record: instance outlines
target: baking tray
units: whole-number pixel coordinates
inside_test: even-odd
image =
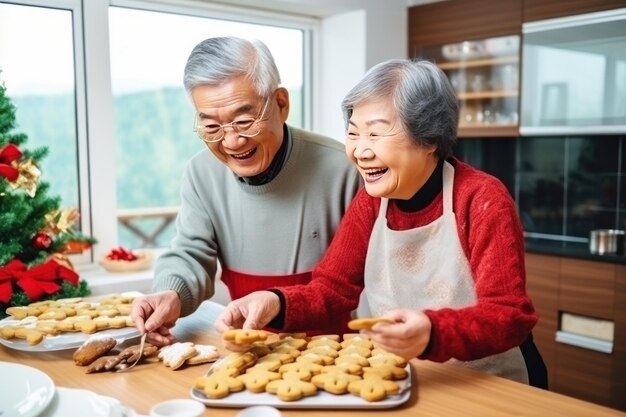
[[[267,393],[254,393],[247,390],[229,394],[227,397],[219,399],[208,399],[202,391],[192,388],[190,392],[192,398],[210,407],[243,408],[255,405],[266,405],[286,409],[385,409],[397,407],[408,401],[411,395],[411,368],[410,364],[405,367],[409,376],[403,380],[395,381],[401,386],[398,394],[388,396],[385,400],[374,402],[369,402],[355,395],[349,393],[341,395],[335,395],[319,389],[315,396],[305,397],[296,401],[283,401],[275,395]]]

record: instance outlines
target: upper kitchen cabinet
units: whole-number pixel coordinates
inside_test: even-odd
[[[572,1],[554,0],[523,0],[523,22],[527,22],[541,20],[570,16],[600,11],[616,9],[626,7],[626,0],[576,0]]]
[[[523,25],[522,89],[521,98],[521,124],[520,131],[524,135],[577,134],[621,134],[626,132],[626,8],[525,23]]]
[[[438,66],[444,70],[456,92],[460,104],[459,137],[517,136],[518,132],[519,50],[520,38],[517,34],[508,36],[446,44],[424,49],[424,56],[434,59]]]
[[[520,36],[522,13],[522,0],[504,0],[497,2],[481,0],[446,1],[411,7],[409,11],[409,56],[413,58],[419,57],[433,60],[447,75],[458,96],[460,105],[459,137],[517,137],[519,132],[518,121],[520,50]]]

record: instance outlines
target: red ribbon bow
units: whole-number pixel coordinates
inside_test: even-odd
[[[49,294],[57,293],[62,287],[55,282],[60,279],[70,282],[74,286],[78,285],[79,276],[72,270],[60,264],[53,259],[29,269],[24,263],[19,260],[15,259],[7,263],[4,267],[0,267],[0,302],[8,303],[12,297],[13,291],[12,282],[16,281],[17,285],[22,288],[31,301],[37,301],[44,293]]]
[[[0,150],[0,175],[5,177],[11,182],[15,181],[18,178],[19,174],[18,170],[14,167],[9,164],[22,156],[22,153],[16,145],[10,143]]]

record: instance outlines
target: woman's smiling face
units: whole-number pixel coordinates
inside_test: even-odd
[[[412,197],[426,182],[437,165],[436,148],[420,146],[407,135],[400,121],[395,113],[390,99],[386,98],[363,101],[354,107],[349,122],[346,138],[346,154],[356,166],[364,179],[366,191],[372,196],[406,200]]]

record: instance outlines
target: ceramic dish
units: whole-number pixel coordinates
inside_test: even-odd
[[[30,352],[47,352],[74,349],[80,347],[92,334],[79,333],[65,333],[55,336],[47,336],[41,343],[34,345],[28,344],[25,340],[19,339],[13,339],[7,340],[0,337],[0,344],[12,349]],[[140,337],[139,331],[134,327],[126,327],[119,329],[112,329],[100,331],[96,334],[111,336],[119,343]],[[0,326],[5,325],[15,324],[16,320],[7,318],[0,321]]]
[[[66,388],[58,387],[56,394],[48,407],[37,417],[130,417],[135,416],[134,412],[126,408],[117,400],[111,397],[103,396],[87,390]]]
[[[0,344],[12,349],[31,352],[46,352],[73,349],[77,348],[92,335],[79,332],[72,332],[68,333],[64,333],[54,336],[46,336],[41,343],[32,346],[22,339],[5,339],[0,337]],[[123,327],[125,328],[102,330],[96,333],[106,335],[113,337],[119,343],[139,337],[139,331],[134,327]],[[11,316],[0,320],[0,327],[21,325],[27,327],[34,327],[37,320],[36,317],[27,317],[19,321]],[[121,295],[137,297],[143,294],[141,293],[135,291],[123,293]],[[106,297],[106,295],[98,297],[86,298],[84,300],[93,303]]]
[[[44,373],[34,368],[16,363],[4,362],[0,362],[0,374],[7,382],[0,391],[0,416],[23,417],[31,417],[38,416],[49,405],[53,398],[55,393],[55,386],[52,380]]]
[[[282,401],[275,395],[267,393],[253,393],[246,390],[233,393],[222,399],[208,399],[203,392],[192,387],[190,396],[210,407],[218,407],[241,408],[259,405],[271,406],[281,409],[384,409],[396,407],[404,403],[411,397],[411,368],[408,364],[406,368],[409,374],[407,379],[396,381],[400,386],[400,394],[388,396],[384,401],[370,402],[352,394],[336,395],[320,390],[315,395],[290,402]]]

